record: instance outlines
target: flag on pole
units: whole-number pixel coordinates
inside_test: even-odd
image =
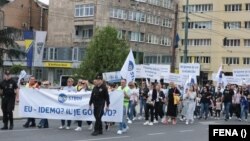
[[[135,81],[136,71],[136,66],[135,61],[132,50],[130,48],[130,51],[127,57],[125,62],[124,63],[122,68],[121,69],[120,73],[122,78],[127,80],[127,84],[128,83],[132,81]]]
[[[222,83],[223,72],[222,71],[222,64],[219,68],[217,73],[216,76],[217,83]]]
[[[195,85],[193,84],[197,84],[197,79],[195,75],[189,75],[189,76],[184,85],[184,93],[186,89],[189,89],[189,87]]]
[[[26,76],[26,72],[23,70],[22,70],[19,75],[18,81],[17,85],[18,84],[19,87],[20,83],[21,79],[22,79]]]

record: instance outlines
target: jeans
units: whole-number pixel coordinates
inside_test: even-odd
[[[245,115],[245,119],[249,118],[248,117],[248,109],[244,107],[246,106],[242,105],[241,106],[241,119],[243,119]]]
[[[126,108],[127,107],[123,106],[123,113],[122,122],[119,123],[119,130],[122,130],[127,128],[126,119]]]
[[[226,116],[225,119],[228,120],[229,118],[230,108],[232,104],[231,102],[224,102],[225,112]]]
[[[142,116],[142,113],[143,109],[145,114],[145,108],[146,102],[145,98],[144,100],[143,97],[140,97],[140,116]]]
[[[128,116],[130,120],[133,120],[133,118],[135,110],[136,103],[132,101],[129,101],[129,105],[128,108],[129,108],[128,112]]]
[[[205,118],[207,118],[209,110],[209,103],[201,103],[201,110],[200,117],[201,119],[205,111]]]

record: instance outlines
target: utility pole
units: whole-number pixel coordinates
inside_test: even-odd
[[[187,48],[188,42],[188,19],[190,18],[188,18],[189,0],[186,0],[186,5],[185,10],[186,14],[185,19],[185,37],[184,44],[185,42],[184,49],[184,57],[183,60],[184,58],[184,63],[187,63],[187,56],[188,52]]]
[[[139,3],[139,1],[137,1],[136,4],[136,17],[138,12],[139,17],[138,15],[138,19],[136,18],[137,32],[138,33],[137,40],[138,40],[136,44],[136,64],[139,64],[139,49],[140,35],[140,22],[141,14],[138,9]]]
[[[175,12],[174,31],[173,43],[172,50],[172,57],[171,68],[171,72],[174,73],[175,71],[175,59],[176,61],[175,57],[176,58],[175,54],[176,56],[176,46],[179,44],[176,42],[177,38],[176,40],[177,31],[178,17],[178,4],[176,4]]]

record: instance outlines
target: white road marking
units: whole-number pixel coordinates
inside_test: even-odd
[[[183,132],[181,133],[186,132],[193,132],[195,130],[182,130],[178,132]]]
[[[0,131],[0,133],[3,133],[6,132],[4,133],[9,132],[27,132],[32,131],[43,130],[41,129],[16,129],[18,130],[12,129],[14,130],[4,130]],[[49,129],[54,129],[52,128],[46,128],[46,130]]]
[[[154,135],[158,135],[165,134],[164,132],[159,132],[161,133],[156,133],[146,134],[152,136]]]
[[[105,140],[116,139],[127,138],[131,136],[118,136],[120,137],[116,137],[102,138],[91,139],[81,140],[74,140],[77,141],[92,141]]]

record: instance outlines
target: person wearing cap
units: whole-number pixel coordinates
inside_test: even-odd
[[[94,108],[94,115],[96,122],[95,120],[94,132],[90,135],[96,136],[103,133],[102,122],[102,120],[101,120],[104,113],[105,102],[106,104],[106,108],[108,109],[110,103],[108,90],[102,79],[102,75],[100,72],[96,77],[96,84],[93,89],[91,95],[89,103],[89,107],[91,108],[93,104]]]
[[[4,125],[2,129],[1,127],[2,130],[6,130],[8,129],[12,130],[14,125],[13,124],[13,112],[15,105],[15,100],[18,87],[16,82],[11,78],[10,73],[9,71],[6,71],[4,76],[4,80],[0,83],[0,89],[4,90],[3,91],[2,100],[2,104],[1,106],[3,114],[3,121]],[[10,123],[9,129],[8,127],[8,120]]]

